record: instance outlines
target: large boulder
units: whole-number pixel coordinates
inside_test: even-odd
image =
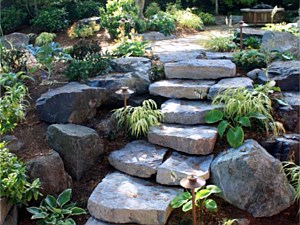
[[[90,213],[94,218],[113,223],[133,223],[149,225],[162,225],[166,224],[168,218],[173,209],[171,208],[170,203],[181,191],[178,189],[168,187],[164,187],[141,179],[132,177],[115,171],[114,173],[108,174],[95,189],[89,198],[87,207]]]
[[[55,195],[72,186],[72,179],[69,174],[65,171],[64,164],[61,158],[58,153],[53,150],[46,155],[39,156],[30,160],[25,164],[29,172],[29,176],[33,179],[39,178],[42,186],[41,191],[44,195],[50,194]]]
[[[236,149],[232,148],[218,155],[213,161],[211,165],[211,176],[214,184],[218,186],[222,191],[222,197],[230,203],[250,213],[255,217],[267,217],[277,214],[290,206],[294,203],[295,191],[289,183],[285,174],[282,169],[282,166],[280,161],[272,156],[254,140],[246,140],[243,145]]]
[[[124,97],[117,94],[115,92],[121,88],[121,87],[126,86],[135,92],[130,96],[136,96],[142,94],[148,93],[148,88],[150,84],[148,73],[137,71],[133,71],[135,72],[121,73],[114,73],[104,76],[99,76],[95,78],[93,78],[88,81],[88,85],[92,86],[93,87],[100,87],[105,89],[106,91],[106,99],[105,104],[112,105],[121,104],[123,103],[123,99]]]
[[[13,33],[6,35],[1,38],[0,39],[0,44],[4,46],[4,47],[8,49],[15,48],[17,49],[23,47],[27,46],[29,43],[29,36],[25,34],[16,32],[14,33]]]
[[[268,68],[268,76],[264,73],[259,73],[258,77],[259,81],[259,82],[264,83],[268,81],[272,80],[276,81],[276,85],[280,87],[282,91],[299,91],[300,67],[300,61],[276,61],[271,64]]]
[[[81,123],[87,120],[92,118],[96,115],[96,111],[98,107],[102,104],[105,99],[105,90],[101,88],[90,87],[90,86],[84,84],[80,84],[75,82],[71,82],[63,86],[49,91],[43,94],[36,102],[36,106],[37,112],[39,119],[45,121],[49,123]]]
[[[82,177],[83,173],[89,169],[96,161],[103,152],[103,146],[98,135],[96,131],[90,128],[83,126],[72,124],[54,124],[49,126],[47,132],[47,139],[48,143],[53,149],[59,153],[63,160],[65,165],[66,170],[74,179],[78,180]]]
[[[267,50],[267,51],[271,51],[275,50],[283,53],[286,52],[290,52],[294,55],[299,59],[300,59],[300,38],[288,32],[287,32],[268,31],[264,33],[262,40],[261,48]]]

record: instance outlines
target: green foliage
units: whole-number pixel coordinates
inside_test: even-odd
[[[242,50],[244,51],[234,53],[233,56],[232,61],[238,66],[243,68],[244,70],[249,71],[256,68],[265,68],[266,66],[266,55],[257,50],[253,49],[251,50]]]
[[[283,165],[284,172],[285,172],[292,186],[294,187],[295,191],[295,197],[296,201],[300,201],[300,166],[296,164],[293,162],[284,162]],[[300,209],[298,211],[300,214]]]
[[[69,17],[71,21],[80,20],[78,19],[88,18],[94,16],[98,16],[99,12],[99,8],[103,6],[102,3],[90,0],[86,0],[88,1],[77,1],[72,4],[71,4],[69,8],[67,8],[69,13]]]
[[[22,10],[17,8],[13,6],[6,8],[2,8],[1,11],[0,15],[1,27],[4,34],[8,34],[8,33],[13,31],[19,26],[23,24],[27,16],[27,13]]]
[[[161,81],[159,80],[164,80],[165,78],[164,65],[162,64],[155,64],[153,65],[152,65],[149,76],[150,81],[152,82]]]
[[[205,42],[205,46],[210,49],[217,52],[226,52],[235,50],[237,46],[236,45],[233,41],[233,38],[231,37],[214,37]]]
[[[0,72],[10,71],[15,72],[22,71],[26,71],[26,63],[28,56],[27,58],[26,52],[22,49],[16,49],[14,48],[10,49],[4,48],[6,47],[0,45],[0,54],[1,58],[0,63]]]
[[[94,35],[94,33],[100,30],[100,25],[94,21],[87,24],[80,24],[76,23],[73,25],[71,27],[68,31],[68,33],[69,37],[74,38],[84,38],[89,37]]]
[[[163,116],[162,115],[161,111],[157,109],[157,106],[155,102],[151,99],[143,101],[142,106],[135,107],[129,106],[126,107],[126,109],[122,108],[116,109],[112,115],[112,118],[116,119],[119,127],[124,127],[125,125],[125,115],[129,131],[132,137],[139,138],[146,135],[148,133],[150,126],[155,125],[156,125],[161,121]]]
[[[50,8],[46,10],[41,10],[36,17],[31,20],[32,25],[34,25],[38,30],[50,32],[59,31],[64,29],[68,26],[69,22],[67,19],[68,14],[64,8]]]
[[[265,27],[261,28],[264,30],[274,31],[281,32],[288,32],[298,37],[300,37],[299,28],[296,26],[287,24],[283,22],[284,23],[273,24],[275,23],[265,24]]]
[[[199,17],[200,17],[203,22],[204,25],[214,25],[216,22],[216,20],[212,13],[198,12],[200,13],[197,13]]]
[[[41,32],[43,33],[39,34],[35,41],[35,45],[38,46],[42,46],[50,44],[52,41],[53,43],[53,41],[56,36],[56,34],[55,33]]]
[[[196,194],[195,193],[195,198],[196,206],[200,207],[201,212],[204,208],[205,209],[209,212],[213,212],[217,211],[217,204],[213,199],[209,199],[208,197],[213,194],[217,194],[221,193],[221,191],[217,186],[213,185],[208,185],[204,188],[199,188],[195,190]],[[177,208],[182,207],[182,212],[186,212],[192,209],[192,195],[188,192],[187,191],[181,193],[174,198],[171,202],[171,207],[173,208]]]
[[[257,86],[252,91],[244,88],[239,88],[235,89],[229,88],[215,97],[212,103],[214,105],[224,105],[222,110],[213,109],[205,115],[205,121],[208,123],[214,123],[219,122],[218,127],[218,133],[221,138],[227,131],[226,138],[231,147],[237,148],[244,142],[244,134],[243,127],[251,127],[251,120],[257,120],[267,132],[271,129],[275,137],[281,132],[285,132],[283,127],[279,122],[275,122],[271,114],[272,108],[272,102],[268,95],[268,94],[273,92],[273,90],[279,90],[274,86],[276,82],[270,82],[266,84]]]
[[[114,56],[121,57],[127,57],[132,56],[139,57],[144,55],[145,54],[145,50],[148,44],[148,42],[135,39],[130,39],[126,38],[126,39],[119,43],[113,51],[112,53]]]
[[[110,64],[110,60],[107,58],[102,57],[101,54],[97,53],[98,54],[88,54],[84,59],[80,60],[72,60],[64,72],[65,76],[70,80],[68,81],[81,81],[81,80],[85,81],[90,77],[94,77],[98,75],[106,73],[107,69],[108,69]]]
[[[92,40],[82,39],[74,45],[70,51],[70,54],[72,58],[80,60],[84,59],[88,54],[93,54],[100,53],[101,51],[101,47],[99,43],[95,40]]]
[[[161,9],[158,3],[154,2],[151,2],[147,8],[146,8],[145,12],[145,16],[149,18],[150,17],[160,12],[161,10]]]
[[[71,189],[67,189],[61,193],[57,198],[48,194],[46,198],[42,200],[39,207],[30,207],[26,210],[33,215],[30,219],[38,220],[37,223],[39,225],[76,225],[76,222],[70,217],[79,215],[86,214],[85,210],[81,208],[76,206],[76,203],[70,203],[72,190]]]
[[[250,37],[249,37],[244,40],[243,39],[243,44],[246,48],[251,49],[260,49],[261,43],[261,39],[257,38],[257,37],[252,36]]]
[[[203,28],[203,23],[200,17],[192,13],[190,9],[185,9],[187,10],[177,10],[174,14],[175,17],[179,27],[192,28],[198,30],[204,29]]]
[[[0,186],[0,197],[6,197],[9,203],[14,204],[20,206],[27,203],[33,198],[37,200],[40,194],[38,190],[40,187],[40,183],[39,178],[30,183],[26,175],[26,166],[20,161],[17,158],[14,154],[10,153],[8,149],[6,148],[3,142],[0,145],[0,169],[1,167],[0,174],[1,179]]]
[[[168,13],[163,12],[159,12],[159,13],[154,15],[150,17],[149,22],[149,29],[154,31],[158,31],[162,33],[167,36],[167,35],[171,35],[175,30],[175,22],[173,16]]]

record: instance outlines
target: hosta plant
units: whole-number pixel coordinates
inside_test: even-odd
[[[208,185],[204,188],[201,188],[195,189],[195,198],[196,206],[200,208],[200,211],[206,210],[209,212],[213,212],[217,211],[217,203],[212,199],[208,198],[209,196],[213,194],[217,194],[221,193],[221,191],[217,186],[213,185]],[[192,196],[189,191],[185,191],[176,196],[171,202],[171,207],[173,208],[177,208],[182,207],[182,212],[186,212],[192,209]]]
[[[76,203],[68,203],[71,199],[71,195],[72,189],[67,189],[61,193],[57,198],[51,195],[47,195],[47,197],[42,200],[39,207],[31,207],[27,208],[27,211],[34,215],[30,218],[37,220],[37,225],[74,225],[77,223],[70,217],[78,215],[86,214],[85,210],[81,208],[76,206]]]
[[[125,125],[125,115],[126,117],[127,124],[128,126],[128,130],[132,137],[138,138],[147,135],[150,126],[158,124],[162,119],[162,115],[161,111],[157,109],[157,106],[155,102],[151,99],[143,101],[142,106],[133,107],[131,106],[127,106],[124,110],[124,107],[118,109],[113,112],[112,117],[116,119],[119,127],[124,127]]]

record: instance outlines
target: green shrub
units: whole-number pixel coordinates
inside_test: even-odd
[[[65,9],[63,8],[57,9],[59,8],[50,8],[46,10],[41,10],[36,17],[31,20],[32,25],[34,25],[38,30],[45,31],[49,32],[60,31],[64,29],[68,26],[69,22],[67,19],[67,15],[68,15]]]
[[[0,197],[6,197],[9,203],[14,204],[20,206],[27,203],[33,198],[37,200],[39,195],[40,195],[38,190],[40,187],[40,182],[38,178],[31,183],[29,182],[26,173],[26,166],[20,161],[17,158],[14,154],[10,153],[8,149],[6,148],[3,142],[0,145],[0,169],[1,167],[0,174],[1,179],[0,186]]]
[[[205,47],[209,48],[211,50],[218,52],[226,52],[235,50],[237,47],[235,43],[233,42],[233,38],[231,37],[213,37],[205,42]]]
[[[275,24],[273,23],[269,24],[265,24],[265,27],[261,28],[264,30],[274,31],[281,32],[288,32],[298,37],[300,37],[299,28],[296,26],[287,24],[283,22],[284,23]]]
[[[114,56],[121,57],[127,57],[131,56],[138,57],[143,56],[145,53],[146,45],[147,47],[148,43],[147,41],[142,41],[141,38],[136,38],[128,39],[130,38],[126,38],[120,42],[113,51],[112,53]]]
[[[246,48],[251,49],[260,49],[261,43],[261,39],[256,37],[250,36],[252,37],[249,37],[244,40],[243,39],[243,44]]]
[[[69,18],[71,21],[75,21],[80,19],[87,18],[94,16],[98,16],[99,14],[99,8],[103,6],[102,3],[93,1],[92,0],[88,0],[86,1],[76,1],[76,3],[70,5],[70,9],[68,8],[67,7],[69,14]]]
[[[143,101],[142,106],[135,107],[129,106],[127,106],[126,109],[122,108],[114,110],[114,113],[112,114],[112,118],[116,119],[119,127],[124,127],[125,125],[125,116],[126,114],[128,128],[128,132],[130,133],[132,137],[139,138],[146,135],[148,133],[150,126],[155,125],[156,125],[161,121],[163,116],[162,115],[161,111],[157,109],[157,106],[155,102],[151,99]]]
[[[265,68],[266,66],[266,58],[265,54],[253,49],[254,50],[242,50],[244,51],[234,53],[233,56],[232,60],[237,66],[242,67],[245,71],[249,71],[256,68]]]
[[[8,34],[8,33],[13,31],[19,26],[23,24],[27,16],[27,13],[23,11],[25,10],[17,9],[16,7],[12,6],[7,8],[1,9],[0,19],[1,21],[1,27],[4,34]]]
[[[39,46],[43,46],[52,43],[50,42],[54,42],[53,41],[56,36],[56,34],[55,33],[41,32],[43,33],[39,34],[35,41],[35,45]]]
[[[205,115],[205,121],[208,123],[214,123],[219,122],[218,129],[218,133],[221,138],[227,131],[226,138],[230,146],[236,148],[243,144],[244,138],[244,132],[242,127],[251,127],[251,120],[254,120],[263,125],[264,130],[273,132],[274,136],[278,136],[284,129],[282,125],[274,120],[271,114],[272,110],[272,102],[268,95],[273,90],[279,90],[274,87],[275,82],[271,82],[264,85],[258,86],[253,90],[251,90],[244,88],[236,88],[238,89],[229,88],[218,94],[214,99],[212,103],[214,105],[223,105],[223,109],[221,110],[216,109],[212,110]]]
[[[101,27],[99,27],[101,26],[94,21],[87,24],[80,24],[76,23],[69,28],[68,33],[69,37],[74,38],[84,38],[88,37],[93,36],[95,32],[99,31]]]
[[[192,13],[190,9],[185,9],[187,10],[177,10],[174,15],[178,24],[178,26],[188,28],[192,28],[198,30],[204,29],[203,28],[203,23],[201,19],[201,18],[196,15]]]
[[[0,45],[0,58],[1,56],[0,65],[0,72],[5,72],[9,71],[14,72],[22,71],[26,71],[26,64],[28,57],[26,53],[27,52],[22,49],[17,49],[13,48],[11,49],[7,49],[4,47]]]
[[[82,60],[72,60],[64,72],[65,76],[70,80],[68,81],[79,81],[83,80],[85,81],[90,77],[94,77],[98,75],[106,73],[107,69],[108,69],[110,64],[110,60],[101,56],[101,54],[89,54]]]
[[[82,39],[78,42],[71,48],[70,53],[71,57],[72,57],[75,59],[81,60],[85,58],[88,54],[95,54],[101,52],[101,47],[99,43],[95,40],[92,40]]]
[[[145,16],[149,18],[150,17],[160,12],[161,10],[161,9],[158,3],[154,2],[151,2],[147,8],[146,8],[145,12]]]
[[[201,19],[204,25],[212,25],[216,24],[216,20],[214,16],[213,15],[213,14],[203,12],[200,12],[196,14],[198,14],[198,15]]]
[[[165,35],[171,35],[175,30],[175,22],[173,16],[168,13],[163,12],[159,12],[159,13],[154,15],[150,17],[149,22],[149,29],[154,31],[158,31],[164,34]]]
[[[38,219],[37,224],[40,225],[76,225],[76,221],[69,217],[84,214],[86,214],[85,210],[76,206],[76,203],[70,203],[72,190],[71,189],[67,189],[61,193],[57,198],[51,195],[47,195],[47,197],[41,202],[39,207],[30,207],[26,210],[33,215],[30,219]]]

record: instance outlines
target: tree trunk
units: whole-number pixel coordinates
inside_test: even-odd
[[[138,12],[138,18],[143,19],[144,17],[143,13],[145,2],[145,0],[135,0],[136,6],[137,4]]]
[[[218,0],[215,0],[215,14],[218,15],[219,13],[219,7]]]

